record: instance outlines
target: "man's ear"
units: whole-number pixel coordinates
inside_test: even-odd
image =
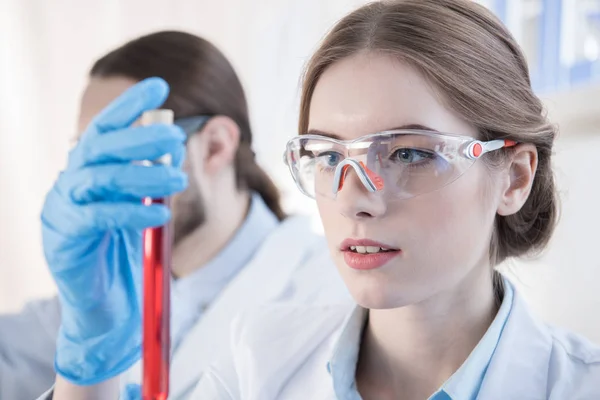
[[[498,215],[507,216],[517,213],[524,205],[531,191],[537,169],[538,159],[537,149],[534,145],[525,143],[526,144],[519,144],[513,148],[509,166],[503,172],[506,184],[504,185],[497,211]]]
[[[232,119],[226,116],[214,116],[209,119],[200,132],[192,135],[188,142],[188,150],[189,154],[193,154],[195,159],[191,162],[196,162],[198,155],[203,162],[202,169],[206,172],[212,174],[233,163],[239,146],[240,136],[240,128]]]

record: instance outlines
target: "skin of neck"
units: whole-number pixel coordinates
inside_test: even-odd
[[[426,399],[438,390],[444,383],[464,362],[484,335],[498,311],[493,288],[491,269],[489,263],[473,269],[458,285],[420,303],[395,309],[377,310],[369,310],[369,321],[364,329],[356,375],[357,385],[363,396],[367,393],[374,394],[364,397],[371,399]]]
[[[173,256],[172,270],[175,278],[184,278],[205,265],[221,251],[233,237],[244,222],[249,210],[251,197],[249,191],[234,189],[229,191],[216,189],[210,197],[205,197],[206,217],[205,222],[181,240],[173,250]]]

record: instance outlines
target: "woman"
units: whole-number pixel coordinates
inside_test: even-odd
[[[301,135],[287,143],[286,160],[300,191],[316,199],[333,259],[357,304],[356,308],[268,308],[240,320],[233,328],[233,360],[213,369],[196,389],[194,399],[503,399],[600,399],[600,349],[572,334],[552,330],[533,317],[511,283],[493,269],[507,258],[529,255],[543,250],[556,227],[558,208],[550,157],[556,130],[546,119],[541,102],[532,91],[525,58],[514,39],[495,17],[484,8],[467,0],[407,0],[378,2],[364,6],[341,20],[330,32],[307,66],[302,97],[299,128]]]

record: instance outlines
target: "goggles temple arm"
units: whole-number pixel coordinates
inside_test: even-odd
[[[493,140],[485,142],[480,141],[476,140],[468,144],[464,151],[464,153],[467,158],[475,160],[479,158],[484,154],[506,147],[511,147],[516,146],[517,142],[510,140],[501,139],[499,140]]]

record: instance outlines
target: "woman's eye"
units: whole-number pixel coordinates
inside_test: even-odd
[[[330,167],[334,167],[338,165],[341,161],[342,159],[342,155],[336,152],[327,152],[319,154],[318,158],[328,166]]]
[[[429,152],[421,150],[409,148],[403,148],[397,150],[393,153],[392,158],[395,161],[399,161],[403,163],[410,164],[417,163],[435,158],[433,154]]]

